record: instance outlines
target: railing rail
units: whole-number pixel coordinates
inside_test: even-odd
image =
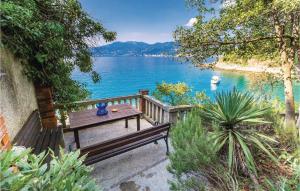
[[[142,96],[138,94],[133,94],[135,95],[124,96],[109,98],[98,99],[92,100],[80,101],[64,104],[54,104],[54,108],[57,109],[62,109],[70,107],[72,108],[73,107],[75,108],[77,106],[81,107],[82,106],[93,106],[93,108],[96,108],[96,104],[101,102],[102,103],[107,103],[110,105],[118,104],[123,103],[127,103],[136,107],[137,109],[138,105],[138,99]]]
[[[153,124],[157,123],[161,123],[168,122],[168,115],[166,111],[168,110],[168,105],[167,105],[152,97],[147,95],[143,95],[142,97],[145,101],[145,107],[144,116],[149,122]]]
[[[150,122],[154,124],[155,123],[162,123],[167,122],[176,123],[179,119],[184,119],[187,113],[187,112],[191,110],[193,106],[189,105],[172,106],[165,104],[158,100],[152,97],[147,95],[143,95],[142,97],[145,101],[145,110],[144,117]]]
[[[191,105],[180,105],[178,106],[173,106],[169,107],[168,114],[169,112],[169,121],[173,123],[175,123],[179,120],[184,120],[189,111],[191,111],[191,109],[195,106]]]

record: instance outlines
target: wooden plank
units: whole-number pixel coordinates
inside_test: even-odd
[[[34,138],[38,136],[41,128],[40,119],[38,115],[38,111],[36,109],[29,117],[21,129],[16,136],[13,141],[13,143],[24,146],[29,147],[32,145],[30,144],[34,144]]]
[[[34,146],[33,145],[34,153],[37,154],[38,154],[42,152],[44,148],[44,145],[46,145],[46,141],[49,146],[49,138],[48,140],[49,132],[51,135],[51,128],[46,128],[48,129],[42,129],[44,130],[40,133],[39,137],[36,142]]]
[[[119,104],[121,105],[109,106],[107,107],[108,113],[107,115],[101,116],[97,116],[96,113],[97,109],[81,111],[79,112],[74,112],[70,113],[69,117],[70,121],[70,130],[75,129],[79,129],[88,128],[89,126],[98,125],[118,120],[125,119],[130,117],[134,117],[138,115],[143,114],[142,113],[131,106],[127,104]],[[112,112],[113,107],[114,108],[118,110],[117,112]]]
[[[55,156],[59,156],[59,149],[60,145],[62,148],[64,145],[63,137],[62,128],[59,128],[58,126],[57,133],[56,144],[54,148],[54,152]]]
[[[142,140],[117,148],[114,149],[110,151],[97,154],[97,155],[90,156],[86,159],[84,163],[87,165],[93,164],[95,163],[106,159],[112,157],[126,152],[140,147],[145,145],[159,140],[164,138],[166,136],[161,135],[157,135],[157,136],[150,137],[146,139]]]
[[[111,139],[110,140],[95,144],[82,148],[81,147],[81,152],[85,153],[95,149],[99,147],[104,147],[108,145],[110,145],[115,142],[123,142],[123,143],[127,141],[127,140],[131,140],[131,139],[139,136],[142,135],[158,131],[162,131],[166,129],[170,128],[170,123],[166,123],[157,126],[145,129],[138,132],[134,132],[127,135],[122,136],[117,138]]]
[[[89,149],[81,150],[81,155],[88,153],[88,156],[90,156],[98,154],[104,152],[110,151],[116,148],[136,142],[142,140],[152,137],[164,132],[168,131],[168,128],[164,129],[159,129],[155,131],[149,132],[146,134],[144,134],[137,136],[126,139],[128,140],[116,141],[118,142],[112,141],[103,146],[98,146],[102,144],[101,143],[98,145],[94,145],[93,149]],[[163,135],[167,135],[167,132],[166,134]]]
[[[50,144],[50,142],[52,135],[52,130],[54,129],[50,128],[46,128],[42,130],[47,132],[46,133],[46,134],[42,144],[41,151],[41,152],[45,151],[49,151],[48,150]]]

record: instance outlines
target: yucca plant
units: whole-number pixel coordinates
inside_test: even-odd
[[[264,115],[268,112],[270,108],[260,106],[254,96],[247,92],[240,92],[235,89],[231,91],[216,93],[215,102],[209,101],[200,113],[203,119],[207,122],[214,123],[217,127],[211,133],[211,137],[214,141],[214,143],[217,147],[217,150],[225,156],[227,160],[228,167],[231,173],[238,173],[240,169],[245,174],[250,175],[250,176],[254,182],[257,173],[255,165],[255,160],[252,152],[257,149],[268,155],[272,160],[276,161],[275,154],[270,144],[276,142],[275,140],[263,134],[259,133],[255,125],[268,123],[270,122],[264,120]]]

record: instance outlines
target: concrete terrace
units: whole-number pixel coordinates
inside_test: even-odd
[[[172,175],[165,169],[169,162],[166,155],[166,147],[165,142],[162,140],[155,144],[149,144],[144,146],[122,154],[99,162],[91,166],[94,168],[92,175],[96,180],[98,185],[102,187],[104,191],[168,191],[169,189],[168,180],[172,180]],[[136,131],[136,119],[129,120],[129,129],[124,128],[125,124],[124,120],[80,131],[79,136],[80,136],[81,146],[85,146],[108,140],[117,137]],[[69,144],[70,145],[74,146],[74,138],[73,133],[64,133],[65,144],[67,149]],[[143,119],[141,121],[141,130],[152,126],[150,123]]]

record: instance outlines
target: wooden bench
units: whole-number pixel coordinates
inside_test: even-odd
[[[123,153],[134,149],[154,142],[155,144],[159,139],[164,139],[166,144],[167,150],[167,155],[169,152],[168,137],[169,135],[170,123],[167,123],[159,125],[143,130],[139,131],[120,137],[113,139],[100,143],[88,146],[80,149],[82,155],[88,154],[85,162],[86,165],[89,165]]]
[[[26,122],[16,136],[13,141],[13,145],[14,144],[18,146],[23,146],[27,148],[31,147],[34,154],[38,154],[44,151],[46,151],[50,148],[53,150],[55,155],[58,156],[59,152],[59,145],[63,146],[63,141],[62,128],[60,127],[47,128],[43,128],[41,122],[38,110],[35,110],[29,117]],[[47,160],[46,158],[46,162],[48,162],[50,157],[49,156]]]

